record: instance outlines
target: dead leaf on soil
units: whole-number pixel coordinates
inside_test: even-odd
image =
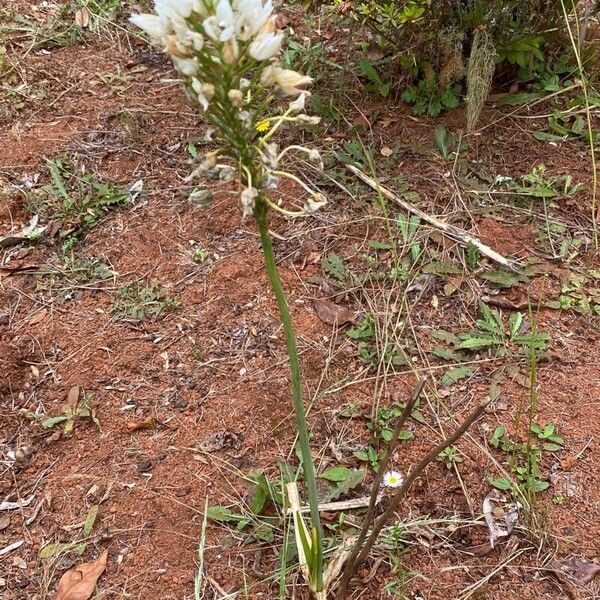
[[[313,304],[316,313],[320,320],[329,325],[342,325],[355,322],[355,317],[353,312],[344,307],[327,300],[319,299],[315,299]]]
[[[39,311],[39,312],[35,313],[29,318],[27,322],[29,325],[33,325],[39,323],[45,319],[48,313],[48,309],[44,308]]]
[[[73,568],[64,573],[59,582],[56,595],[54,600],[88,600],[94,592],[97,580],[106,568],[108,550],[105,550],[96,560],[90,563],[84,563]]]
[[[13,234],[9,234],[3,237],[0,237],[0,248],[16,245],[40,236],[46,231],[46,226],[42,227],[38,227],[38,223],[39,219],[38,215],[34,215],[28,224],[20,232]]]
[[[126,424],[126,427],[129,432],[133,432],[137,431],[146,430],[156,429],[159,424],[158,420],[154,416],[150,416],[140,421],[131,421]]]
[[[201,450],[208,452],[213,452],[224,449],[231,448],[239,449],[242,440],[242,436],[228,431],[222,431],[209,435],[203,439],[199,446]]]
[[[483,502],[483,512],[490,535],[490,547],[493,548],[497,540],[502,537],[508,537],[512,532],[518,520],[519,515],[520,503],[513,503],[507,504],[507,498],[497,490],[493,489],[486,497]],[[498,524],[503,521],[502,525]]]
[[[582,586],[591,582],[600,571],[600,565],[573,557],[568,559],[558,560],[554,560],[549,563],[549,568],[560,576],[564,576],[570,581],[576,585]]]
[[[74,386],[70,388],[70,389],[67,396],[67,405],[70,407],[75,407],[77,404],[79,399],[80,391],[80,390],[78,386]]]

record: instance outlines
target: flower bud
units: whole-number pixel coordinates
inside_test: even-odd
[[[225,64],[232,64],[238,60],[239,56],[239,50],[237,41],[234,37],[226,41],[223,48],[222,54]]]
[[[244,102],[244,98],[243,93],[237,89],[233,89],[228,91],[228,97],[234,107],[238,109],[242,107]]]

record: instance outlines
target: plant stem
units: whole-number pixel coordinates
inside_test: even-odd
[[[302,397],[300,370],[296,339],[289,309],[275,260],[272,243],[268,228],[267,205],[262,199],[258,199],[254,214],[260,234],[266,269],[277,304],[283,326],[289,361],[291,378],[293,402],[298,430],[298,437],[302,461],[303,472],[309,499],[310,511],[312,526],[316,531],[316,550],[317,556],[315,572],[311,574],[317,591],[321,591],[323,580],[323,536],[320,520],[315,472],[311,454],[309,436],[306,419],[306,414]]]

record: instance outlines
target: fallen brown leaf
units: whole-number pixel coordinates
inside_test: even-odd
[[[88,600],[94,592],[97,581],[106,568],[108,550],[106,550],[94,561],[76,566],[64,573],[59,582],[56,595],[54,600]]]
[[[559,576],[564,576],[569,580],[576,585],[582,586],[591,582],[600,571],[600,565],[573,557],[568,559],[558,560],[554,560],[549,564],[549,568]]]
[[[39,311],[39,312],[35,313],[29,318],[27,322],[29,325],[33,325],[39,323],[45,319],[48,313],[48,309],[44,308]]]
[[[150,416],[140,421],[132,421],[127,423],[126,427],[129,432],[133,432],[137,431],[144,430],[156,429],[159,424],[157,418]]]
[[[329,325],[343,325],[347,323],[355,323],[355,318],[354,313],[348,309],[344,307],[327,300],[319,299],[315,299],[313,304],[316,313],[320,320]]]

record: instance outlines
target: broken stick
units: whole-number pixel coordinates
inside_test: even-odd
[[[406,210],[418,216],[423,220],[439,230],[444,234],[452,239],[465,246],[471,244],[477,248],[481,254],[515,273],[520,271],[519,264],[506,258],[461,228],[451,225],[437,218],[426,213],[398,196],[384,187],[378,182],[364,173],[359,169],[352,165],[346,165],[349,170],[366,184],[379,193],[380,193]]]

